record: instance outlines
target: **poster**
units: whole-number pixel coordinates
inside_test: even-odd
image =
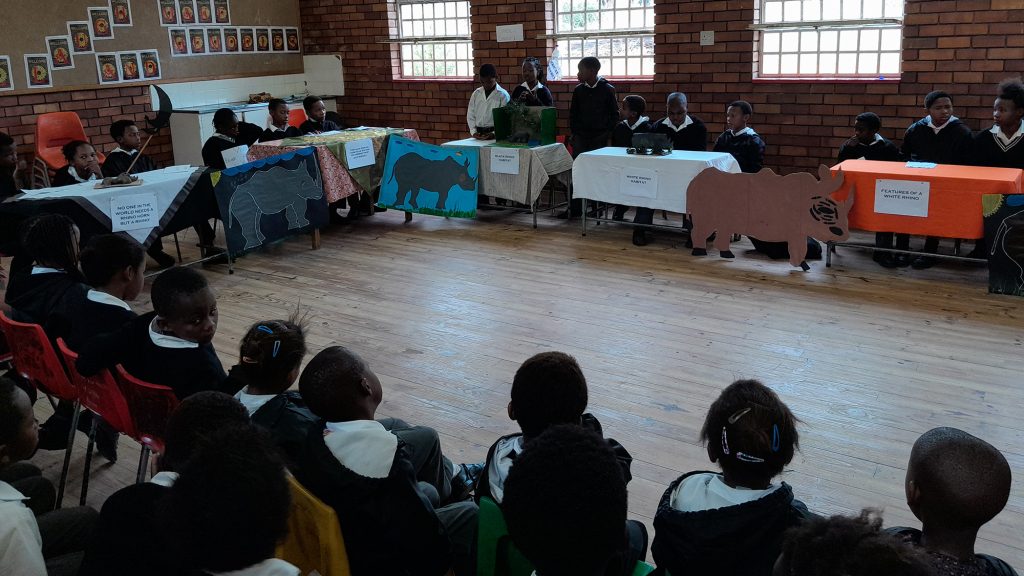
[[[292,52],[300,52],[300,47],[298,29],[296,28],[285,28],[287,51]]]
[[[224,46],[225,52],[234,53],[239,51],[238,36],[238,28],[223,28],[223,34]]]
[[[930,189],[930,182],[878,179],[875,186],[875,196],[874,213],[906,216],[923,217],[928,217]]]
[[[68,36],[49,36],[45,38],[52,67],[54,70],[69,69],[73,69],[75,65],[72,57],[70,40]]]
[[[119,64],[116,53],[96,53],[95,57],[97,66],[98,80],[100,84],[111,84],[120,82]]]
[[[176,0],[157,0],[161,24],[163,26],[174,26],[179,24],[177,3]]]
[[[195,0],[197,20],[199,24],[213,24],[214,21],[213,14],[212,0]]]
[[[91,27],[92,37],[98,40],[109,39],[113,39],[114,36],[109,7],[88,7],[89,20]]]
[[[229,0],[215,0],[213,1],[215,16],[215,22],[218,24],[231,24]]]
[[[309,229],[325,227],[328,222],[328,209],[314,147],[309,147],[212,173],[211,180],[214,185],[214,193],[225,224],[225,234],[229,253],[237,254]]]
[[[380,190],[379,205],[411,212],[449,217],[473,218],[476,214],[478,184],[479,148],[447,148],[419,142],[396,136],[390,136]]]
[[[985,242],[988,249],[989,293],[1024,296],[1024,195],[1009,195],[987,194],[982,197],[985,237]]]
[[[189,46],[189,53],[193,55],[207,54],[205,29],[201,28],[188,28]]]
[[[26,76],[29,88],[43,88],[52,86],[52,79],[48,54],[24,54],[26,72]]]
[[[72,22],[67,22],[68,33],[71,40],[72,50],[74,54],[86,54],[94,52],[90,23],[86,21],[76,21]]]
[[[173,57],[189,55],[189,43],[186,30],[182,28],[169,28],[168,31],[170,42],[170,51]]]
[[[111,232],[142,230],[147,230],[159,226],[162,213],[158,207],[158,202],[156,194],[129,194],[110,197],[110,204]]]
[[[213,54],[216,53],[222,53],[223,51],[222,29],[218,28],[206,28],[207,36],[207,45],[209,53]]]
[[[157,50],[145,50],[139,52],[140,65],[143,79],[148,80],[154,80],[161,79],[162,75],[159,58],[159,54]]]
[[[244,52],[253,52],[255,49],[255,36],[254,29],[250,28],[242,28],[239,32],[241,51]]]
[[[138,53],[134,52],[118,52],[119,65],[122,81],[127,82],[140,80],[141,76],[141,70]]]
[[[131,13],[130,0],[109,0],[113,26],[121,27],[122,26],[132,26],[132,17]]]
[[[178,4],[178,15],[180,24],[184,25],[189,24],[196,24],[196,17],[194,4],[193,0],[177,0]]]
[[[272,50],[275,52],[282,52],[286,50],[284,35],[284,30],[281,28],[273,28],[270,33],[271,37]]]
[[[9,91],[14,89],[10,60],[10,56],[5,55],[0,57],[0,91]]]
[[[256,28],[256,35],[257,51],[263,52],[266,51],[270,51],[270,46],[269,29],[263,28]]]

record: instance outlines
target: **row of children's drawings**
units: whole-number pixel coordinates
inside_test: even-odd
[[[95,53],[95,58],[99,83],[104,85],[125,82],[160,80],[162,76],[158,50],[154,49],[149,50],[102,53]],[[52,74],[53,70],[75,68],[73,61],[69,65],[60,65],[47,54],[24,54],[27,83],[28,88],[48,88],[53,86]],[[0,57],[0,92],[14,90],[10,59],[6,54]]]
[[[169,28],[170,52],[173,57],[185,56],[267,52],[300,52],[299,32],[297,27],[226,28],[214,27],[202,27],[200,28]]]
[[[229,0],[157,0],[161,25],[168,26],[203,24],[231,24]]]

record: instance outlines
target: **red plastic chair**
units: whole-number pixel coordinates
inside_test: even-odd
[[[46,187],[50,185],[49,172],[58,170],[66,164],[61,148],[67,143],[73,140],[89,141],[79,116],[74,112],[53,112],[39,115],[36,120],[35,143],[35,159],[33,169],[33,177],[34,183]],[[105,159],[104,155],[97,150],[98,159],[101,164]]]
[[[73,402],[73,414],[58,491],[56,506],[60,509],[66,484],[74,438],[77,428],[80,402],[77,389],[72,385],[65,370],[41,326],[34,324],[13,321],[0,312],[0,325],[8,340],[13,356],[13,364],[17,373],[30,382],[39,390],[51,397]]]
[[[2,326],[0,326],[0,364],[10,362],[13,358],[10,348],[3,331]]]
[[[78,354],[70,350],[62,338],[58,338],[57,344],[72,382],[79,392],[80,405],[91,411],[95,416],[92,421],[89,438],[79,505],[85,506],[87,495],[92,455],[99,418],[103,418],[115,431],[133,438],[136,436],[134,425],[126,400],[112,374],[106,369],[91,377],[86,377],[79,373],[76,367]]]
[[[163,451],[165,429],[170,416],[180,403],[170,387],[145,382],[129,374],[121,365],[117,365],[113,374],[125,399],[134,424],[134,438],[142,444],[136,483],[144,482],[150,452],[159,453]]]
[[[293,127],[298,128],[305,122],[307,118],[305,112],[303,108],[299,107],[300,108],[294,108],[289,111],[288,125]]]

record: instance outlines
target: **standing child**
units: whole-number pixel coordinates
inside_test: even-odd
[[[619,117],[621,121],[613,128],[611,145],[615,147],[632,147],[632,139],[634,134],[648,132],[650,128],[649,117],[645,116],[646,102],[640,95],[627,95],[622,100],[619,107]],[[616,205],[613,214],[613,220],[622,220],[629,206]]]
[[[747,125],[752,114],[752,107],[747,101],[737,100],[727,105],[726,130],[718,137],[712,151],[729,153],[736,159],[743,173],[757,173],[763,168],[765,145],[763,138]]]
[[[653,557],[659,568],[674,574],[742,574],[746,576],[769,576],[781,550],[783,533],[809,515],[805,506],[794,498],[792,489],[785,482],[771,483],[791,460],[798,446],[797,419],[774,392],[756,380],[740,380],[727,387],[709,409],[701,434],[711,461],[719,464],[723,473],[698,471],[685,474],[670,485],[662,497],[654,520],[655,536],[652,547]]]
[[[289,125],[290,110],[288,105],[284,100],[277,98],[272,98],[268,104],[268,125],[260,137],[261,142],[271,141],[300,136],[302,133],[298,128]]]
[[[55,188],[104,178],[102,172],[95,149],[87,142],[79,140],[73,140],[62,146],[62,153],[68,164],[62,168],[56,171],[52,184]]]
[[[303,101],[303,105],[307,120],[301,124],[299,130],[302,135],[313,134],[318,134],[324,132],[336,131],[342,129],[336,123],[326,118],[327,113],[326,106],[322,99],[317,96],[309,95]]]
[[[597,57],[588,56],[581,59],[577,67],[577,78],[579,83],[574,89],[570,106],[570,133],[572,151],[574,156],[608,146],[613,130],[619,119],[619,105],[614,86],[598,74],[602,65]],[[579,216],[582,212],[582,200],[573,199],[570,204],[570,209],[558,216],[563,219]]]
[[[540,82],[545,71],[538,59],[534,57],[526,57],[522,64],[523,83],[515,88],[511,96],[511,100],[523,103],[528,106],[553,106],[553,98],[549,89]]]
[[[498,75],[494,64],[483,64],[479,71],[480,86],[475,89],[471,95],[467,111],[467,122],[471,135],[475,138],[485,140],[494,139],[494,129],[493,110],[500,108],[510,102],[510,97],[507,91],[498,84]]]

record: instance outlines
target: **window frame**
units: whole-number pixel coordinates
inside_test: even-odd
[[[471,7],[469,0],[394,0],[396,37],[387,40],[398,47],[394,56],[397,60],[397,81],[472,81],[475,76],[473,56]],[[459,4],[465,4],[466,34],[416,35],[407,35],[406,24],[411,26],[417,22],[431,22],[435,24],[452,20],[459,21],[464,17],[457,15],[453,18],[446,16],[438,17],[432,14],[430,18],[412,18],[406,19],[403,15],[403,6],[431,5],[431,11],[438,5]],[[422,75],[406,74],[406,62],[411,67],[418,63],[435,65],[440,62],[455,64],[457,73],[452,75]],[[466,54],[464,58],[457,55],[453,58],[434,56],[433,51],[452,44],[457,52],[460,45],[466,46]],[[407,59],[406,52],[412,53],[418,45],[422,51],[429,47],[432,53],[429,59],[424,57]],[[458,74],[458,64],[465,64],[466,74]]]
[[[559,31],[560,21],[563,14],[559,9],[559,0],[551,0],[551,33],[541,37],[554,41],[559,50],[565,49],[565,54],[558,54],[563,75],[562,81],[575,81],[575,63],[579,58],[589,55],[597,56],[602,62],[602,76],[608,78],[635,81],[653,81],[655,65],[654,61],[655,55],[654,4],[652,0],[649,5],[634,7],[630,0],[625,7],[614,7],[602,8],[599,3],[596,9],[587,9],[585,0],[583,10],[569,10],[568,15],[584,15],[596,12],[598,25],[600,27],[603,13],[611,13],[613,22],[618,13],[634,11],[650,11],[650,26],[646,25],[646,13],[643,26],[631,26],[607,30],[602,29]],[[644,74],[615,74],[611,72],[616,61],[625,61],[627,66],[631,55],[627,54],[620,56],[611,55],[601,56],[598,47],[602,41],[609,41],[608,52],[619,38],[626,44],[630,39],[640,39],[640,53],[631,56],[639,60],[641,70],[645,59],[650,59],[650,74]],[[585,54],[582,45],[579,56],[572,56],[571,43],[578,42],[584,44],[590,41],[595,41],[594,54]],[[650,39],[650,54],[644,54],[644,44],[646,39]]]

